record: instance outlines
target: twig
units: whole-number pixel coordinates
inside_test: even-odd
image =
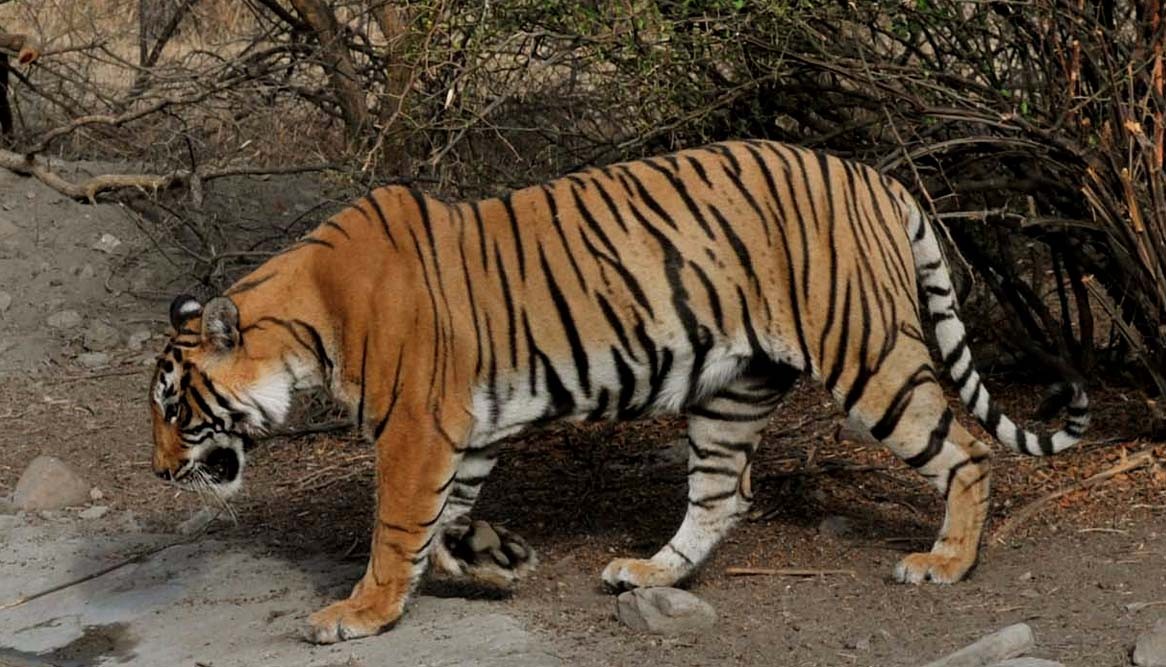
[[[155,192],[173,187],[232,176],[254,175],[289,174],[329,170],[335,167],[333,163],[264,167],[251,165],[216,167],[195,170],[179,169],[166,174],[104,174],[90,177],[80,182],[69,181],[50,169],[43,160],[34,155],[25,155],[0,149],[0,166],[20,175],[34,176],[53,189],[71,198],[85,202],[94,203],[97,194],[106,191],[128,189]]]
[[[729,576],[779,576],[802,577],[814,577],[832,575],[845,575],[853,577],[857,576],[855,570],[845,569],[815,569],[793,568],[765,568],[743,567],[727,567],[724,573]]]
[[[1079,482],[1047,494],[1023,507],[995,531],[993,540],[1003,544],[1004,537],[1050,502],[1075,491],[1093,488],[1103,482],[1117,475],[1143,466],[1153,462],[1155,458],[1152,449],[1147,449],[1127,458],[1119,464]]]
[[[109,377],[133,375],[151,371],[153,367],[137,366],[135,367],[118,369],[89,373],[80,375],[61,377],[46,381],[46,385],[55,385],[68,383]]]
[[[137,563],[168,549],[195,542],[207,533],[209,528],[222,512],[220,511],[199,531],[188,537],[163,545],[146,550],[138,554],[91,573],[25,596],[4,604],[0,606],[0,612],[18,607],[40,598],[100,577],[126,566]]]

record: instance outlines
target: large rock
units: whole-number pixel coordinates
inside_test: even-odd
[[[1031,627],[1023,623],[1018,623],[1004,628],[982,638],[960,650],[936,661],[929,663],[924,667],[981,667],[994,665],[1003,661],[1022,656],[1035,646],[1035,637]]]
[[[665,587],[638,588],[624,593],[617,598],[617,616],[620,621],[634,630],[665,634],[673,634],[704,631],[713,626],[717,618],[715,610],[707,603],[687,591]]]
[[[1166,667],[1166,617],[1157,621],[1152,629],[1140,635],[1137,640],[1133,653],[1133,663],[1141,667]]]
[[[51,456],[39,456],[31,462],[20,477],[13,495],[13,503],[22,510],[53,510],[71,506],[85,505],[89,500],[90,486],[86,481],[75,469],[59,459]]]
[[[51,315],[47,318],[46,322],[49,327],[56,329],[67,330],[75,328],[81,325],[83,321],[82,317],[76,310],[62,310]]]

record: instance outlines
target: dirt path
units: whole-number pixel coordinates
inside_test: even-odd
[[[805,387],[780,412],[755,465],[757,515],[735,532],[690,587],[719,611],[716,627],[702,636],[667,638],[633,634],[613,619],[614,600],[599,589],[599,571],[612,556],[649,554],[669,537],[684,512],[684,459],[669,443],[681,430],[675,421],[543,431],[508,445],[476,513],[524,534],[542,555],[542,566],[508,599],[465,599],[466,590],[429,586],[403,623],[383,636],[326,648],[311,647],[295,638],[308,613],[349,589],[366,559],[371,491],[371,451],[346,433],[274,439],[256,451],[235,525],[216,523],[210,536],[0,614],[0,664],[98,665],[631,665],[919,665],[1012,622],[1027,621],[1036,630],[1039,656],[1087,667],[1129,664],[1128,651],[1138,633],[1166,614],[1162,603],[1131,611],[1125,604],[1166,601],[1166,472],[1155,464],[1113,478],[1092,491],[1068,494],[1028,521],[1005,544],[989,543],[971,580],[951,587],[904,587],[888,581],[893,563],[907,551],[928,547],[941,519],[940,501],[921,479],[878,448],[835,441],[837,414],[820,391]],[[131,216],[117,206],[82,206],[0,171],[0,290],[12,299],[0,312],[0,497],[11,491],[21,470],[38,454],[51,453],[75,464],[102,493],[107,515],[86,521],[74,510],[38,515],[0,515],[0,603],[89,572],[142,550],[178,539],[176,527],[202,508],[197,499],[160,486],[147,469],[150,441],[144,396],[169,297],[186,285]],[[1147,443],[1129,442],[1144,417],[1139,403],[1120,389],[1095,389],[1095,437],[1106,441],[1046,461],[1001,455],[996,463],[991,530],[1041,494],[1110,467]],[[246,180],[216,195],[239,204],[242,217],[302,215],[313,195],[304,186]],[[798,579],[728,577],[726,566],[852,569],[856,575]],[[1039,392],[989,379],[1006,407],[1017,416],[1032,414]],[[49,326],[48,318],[72,310],[80,321],[71,326]]]

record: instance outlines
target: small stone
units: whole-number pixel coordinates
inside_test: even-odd
[[[876,445],[880,442],[874,438],[866,427],[848,418],[840,424],[835,434],[835,439],[839,442],[848,442],[856,444],[869,445]]]
[[[120,344],[121,335],[119,331],[108,323],[98,320],[94,320],[86,328],[83,339],[83,343],[86,349],[93,351],[103,351],[108,350]]]
[[[207,508],[201,508],[189,518],[178,525],[176,530],[183,535],[192,535],[201,531],[209,525],[216,515],[214,512]]]
[[[0,314],[4,313],[12,305],[13,298],[10,294],[4,291],[0,291]]]
[[[91,264],[87,263],[76,270],[76,277],[82,281],[87,281],[93,279],[97,273]]]
[[[90,500],[95,502],[104,499],[104,493],[97,487],[93,487],[89,493]]]
[[[89,491],[91,487],[73,467],[55,457],[49,456],[39,456],[31,462],[20,477],[13,495],[13,501],[18,508],[25,510],[50,510],[87,504],[89,497]]]
[[[617,618],[625,625],[634,630],[663,634],[673,634],[704,631],[712,627],[717,619],[715,610],[707,603],[689,592],[674,588],[662,587],[639,588],[623,593],[617,599]]]
[[[1152,629],[1140,635],[1137,639],[1133,654],[1133,663],[1141,667],[1166,667],[1166,617],[1157,620]]]
[[[840,538],[845,537],[853,533],[854,529],[854,521],[848,517],[838,515],[834,515],[823,519],[818,526],[818,534],[833,538]]]
[[[1018,577],[1019,581],[1026,582],[1033,580],[1034,576],[1031,571],[1026,572]]]
[[[858,650],[865,651],[870,649],[871,645],[871,640],[869,636],[863,636],[858,638],[852,638],[844,642],[844,648],[852,650]]]
[[[71,310],[64,310],[52,314],[47,318],[46,323],[53,328],[65,330],[76,328],[82,324],[82,317],[77,311]]]
[[[110,358],[108,354],[103,352],[87,352],[78,355],[76,359],[78,363],[86,368],[93,369],[103,367],[109,364]]]
[[[142,350],[145,344],[151,337],[151,333],[147,330],[138,330],[129,335],[127,343],[128,348],[133,351],[138,351]]]
[[[111,254],[123,243],[117,237],[109,233],[103,233],[98,241],[94,244],[93,249],[109,254]]]
[[[84,510],[79,513],[78,516],[83,519],[90,520],[99,519],[109,512],[110,507],[103,505],[95,505]]]

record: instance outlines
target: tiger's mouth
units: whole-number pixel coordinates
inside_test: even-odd
[[[190,451],[185,463],[174,475],[172,481],[181,487],[198,491],[209,490],[220,498],[226,498],[237,492],[242,486],[245,463],[245,441],[241,438],[230,438],[225,441],[212,442]]]

